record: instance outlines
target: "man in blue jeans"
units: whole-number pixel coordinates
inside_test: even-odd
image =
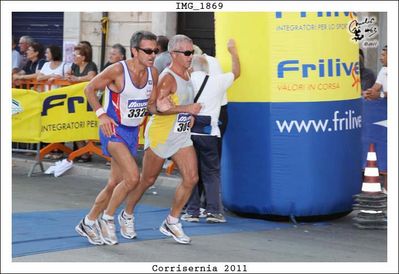
[[[224,73],[216,75],[209,75],[209,64],[206,57],[202,55],[194,55],[192,63],[193,72],[191,78],[198,101],[197,102],[203,105],[195,120],[194,126],[191,130],[191,137],[197,154],[199,174],[204,186],[206,202],[206,211],[207,215],[206,219],[208,223],[221,223],[226,222],[223,213],[220,192],[220,165],[218,145],[221,134],[218,123],[222,100],[227,90],[240,75],[240,66],[238,54],[234,40],[229,39],[227,47],[232,59],[232,72]],[[186,212],[180,219],[191,222],[199,222],[200,208],[200,193],[197,185],[193,191],[187,205]]]

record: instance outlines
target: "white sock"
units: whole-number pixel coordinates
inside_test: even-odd
[[[124,217],[122,218],[129,219],[133,219],[133,214],[127,214],[125,210],[123,210],[122,216]]]
[[[89,226],[93,226],[95,222],[95,220],[91,220],[87,218],[89,217],[86,215],[84,219],[84,223]]]
[[[169,214],[167,218],[167,222],[170,224],[177,224],[179,220],[179,218],[174,217]]]
[[[106,220],[114,220],[114,217],[106,214],[104,213],[102,216],[103,219]]]

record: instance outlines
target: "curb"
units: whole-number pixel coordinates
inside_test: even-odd
[[[62,176],[67,176],[71,175],[80,176],[85,176],[93,178],[102,179],[106,180],[108,178],[110,170],[109,168],[101,168],[95,166],[97,164],[89,163],[84,165],[80,164],[74,164],[71,169],[65,172]],[[169,176],[161,173],[156,180],[155,185],[170,187],[174,188],[181,182],[181,177],[177,175],[173,175]],[[18,167],[26,170],[26,176],[30,170],[36,162],[36,160],[16,157],[12,157],[12,167]],[[54,162],[41,161],[45,170],[47,170],[50,166],[54,165]],[[36,166],[34,170],[33,174],[45,174],[41,172],[40,166]],[[48,176],[53,176],[51,175],[45,175]]]

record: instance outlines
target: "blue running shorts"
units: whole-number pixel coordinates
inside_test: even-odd
[[[115,126],[115,134],[110,137],[109,138],[104,135],[101,129],[99,129],[99,132],[102,149],[103,154],[107,156],[112,157],[109,153],[107,148],[110,141],[113,142],[117,142],[124,143],[127,147],[132,155],[136,157],[137,153],[138,141],[139,127],[130,127],[122,125],[118,125],[120,126]]]

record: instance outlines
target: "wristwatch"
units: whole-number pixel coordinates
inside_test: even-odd
[[[380,93],[380,98],[385,98],[385,94],[382,90]]]

